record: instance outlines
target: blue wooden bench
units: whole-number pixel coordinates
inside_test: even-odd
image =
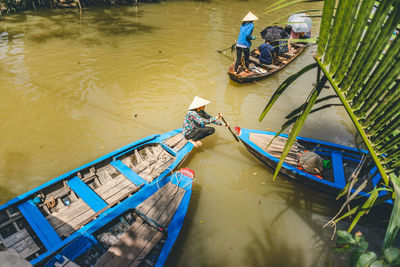
[[[123,161],[117,160],[115,160],[111,162],[111,165],[128,179],[134,184],[137,186],[139,186],[143,184],[143,183],[147,184],[149,183],[137,174],[131,169],[122,162]]]
[[[332,166],[335,180],[335,184],[340,188],[344,188],[344,187],[346,183],[343,166],[343,161],[342,154],[338,152],[332,152]]]
[[[68,186],[92,209],[96,212],[97,212],[106,207],[107,203],[99,196],[88,186],[78,177],[74,177],[67,182]]]
[[[29,200],[19,205],[18,206],[18,210],[19,209],[29,225],[30,225],[32,229],[36,234],[47,250],[51,249],[62,241],[54,229],[46,219],[37,206],[33,202],[32,200]]]

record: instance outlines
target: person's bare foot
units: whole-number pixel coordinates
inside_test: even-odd
[[[198,146],[197,141],[189,140],[189,142],[193,144],[193,146],[197,148]]]
[[[202,145],[202,142],[198,140],[197,142],[196,140],[196,142],[198,146],[198,147]]]

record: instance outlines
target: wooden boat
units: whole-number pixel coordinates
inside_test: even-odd
[[[362,150],[355,148],[317,140],[298,136],[281,168],[281,173],[290,178],[332,194],[336,194],[345,187],[348,180],[361,161],[363,155],[368,154],[368,151]],[[273,140],[270,146],[268,145],[276,133],[272,132],[247,129],[243,129],[236,127],[235,129],[238,136],[247,149],[251,153],[268,166],[275,169],[278,163],[288,136],[285,134],[281,134]],[[330,160],[332,168],[324,168],[322,173],[318,175],[304,171],[298,164],[298,155],[307,151],[311,151],[317,154],[324,160]],[[370,183],[367,184],[366,188],[358,194],[362,196],[369,196],[368,192],[374,188],[380,181],[381,177],[378,172],[375,174],[376,166],[371,170],[369,175],[374,175]],[[365,177],[359,177],[359,181],[355,184],[354,189],[359,186]],[[382,190],[380,196],[386,194]],[[393,203],[390,199],[387,203]]]
[[[121,202],[125,199],[140,192],[143,188],[168,175],[184,161],[194,146],[182,136],[182,128],[160,135],[152,135],[132,143],[54,179],[26,193],[19,196],[0,206],[0,241],[7,248],[15,251],[33,264],[37,263],[50,254],[57,248],[64,247],[80,229],[95,219],[105,211]]]
[[[122,266],[163,266],[177,238],[183,223],[188,207],[191,195],[194,172],[188,168],[182,170],[150,184],[120,204],[107,210],[94,221],[78,231],[73,240],[61,249],[57,250],[49,257],[38,264],[46,266],[111,266],[115,267]]]
[[[297,43],[293,43],[291,49],[286,53],[280,54],[281,59],[276,64],[266,65],[260,63],[256,50],[252,50],[250,54],[250,64],[249,66],[250,72],[245,72],[243,66],[239,66],[237,74],[234,70],[235,66],[235,62],[234,61],[228,70],[228,74],[231,80],[239,83],[243,83],[257,81],[263,79],[280,70],[283,68],[296,58],[300,53],[304,51],[306,44]]]

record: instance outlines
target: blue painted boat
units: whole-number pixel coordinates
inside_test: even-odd
[[[175,173],[150,184],[120,204],[105,211],[95,220],[84,227],[73,235],[73,239],[60,249],[56,250],[49,256],[40,261],[34,261],[37,265],[49,267],[56,266],[145,266],[163,266],[181,230],[191,196],[194,173],[191,169],[183,169]]]
[[[290,178],[332,194],[338,194],[345,186],[348,180],[361,161],[363,155],[368,154],[368,151],[362,150],[355,148],[322,141],[303,137],[297,137],[295,142],[279,172]],[[243,129],[237,126],[235,129],[238,136],[247,149],[251,153],[268,166],[275,169],[278,163],[288,136],[285,134],[280,134],[271,144],[268,148],[266,148],[276,133],[272,132],[248,129]],[[324,168],[320,175],[309,173],[302,169],[298,162],[299,155],[307,151],[315,152],[324,160],[328,160],[332,163],[330,168]],[[372,178],[363,191],[358,193],[362,196],[369,196],[368,192],[381,182],[381,178],[375,165],[369,173]],[[357,188],[367,177],[359,177],[359,179],[353,188]],[[390,199],[387,203],[393,203]],[[385,194],[383,190],[381,196]]]
[[[186,140],[182,134],[182,129],[177,129],[161,135],[151,135],[114,151],[76,169],[66,173],[36,188],[9,201],[0,207],[0,241],[7,248],[15,251],[33,264],[37,264],[68,244],[73,240],[75,245],[79,235],[85,236],[86,230],[89,226],[100,225],[97,221],[112,209],[121,205],[138,194],[144,200],[142,191],[157,188],[163,182],[174,179],[168,177],[186,158],[193,148],[192,144]]]

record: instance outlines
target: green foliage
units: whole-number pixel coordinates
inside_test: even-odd
[[[264,109],[262,113],[259,118],[261,122],[265,116],[278,98],[288,87],[302,75],[312,69],[317,67],[318,65],[315,63],[307,66],[295,74],[292,75],[285,80],[274,93],[266,107]]]
[[[389,266],[399,266],[400,262],[400,249],[393,247],[385,248],[379,257],[374,251],[368,251],[368,247],[369,245],[362,234],[358,232],[353,236],[345,231],[341,230],[337,232],[336,251],[344,253],[350,253],[350,265],[358,267],[365,267],[369,266],[373,267],[382,266],[388,267]]]
[[[318,69],[322,71],[352,121],[369,152],[384,182],[373,189],[364,203],[358,205],[337,219],[332,219],[333,224],[355,213],[354,219],[349,229],[349,233],[362,216],[367,213],[371,207],[382,202],[380,191],[394,192],[395,201],[383,245],[383,249],[391,247],[400,229],[400,181],[398,177],[400,173],[400,134],[398,130],[400,126],[400,80],[400,37],[393,37],[393,30],[399,29],[400,15],[400,1],[396,0],[377,1],[373,0],[326,0],[324,4],[318,43],[318,52],[314,57],[317,63]],[[293,124],[287,142],[279,163],[283,162],[308,115],[312,112],[326,107],[312,109],[313,105],[318,102],[318,91],[313,88],[306,102],[287,116],[288,121],[282,125],[281,131]],[[314,68],[316,65],[309,65],[283,82],[273,95],[261,115],[260,120],[264,118],[278,98],[288,87],[304,73]],[[373,253],[365,253],[357,250],[352,258],[357,258],[357,265],[362,264],[377,266],[385,263],[388,259],[379,258]],[[352,186],[350,181],[342,195],[347,195],[346,205],[355,198],[355,194],[350,194]],[[279,1],[266,12],[272,11],[299,1]],[[282,164],[278,164],[275,175],[279,172]],[[371,168],[371,164],[365,164],[365,168]],[[362,182],[360,186],[365,187],[366,182]],[[339,213],[344,210],[343,205]],[[359,186],[355,191],[361,190]]]
[[[301,114],[298,117],[291,130],[284,148],[279,162],[275,171],[273,179],[274,181],[278,174],[281,167],[285,159],[289,152],[291,147],[294,143],[299,132],[304,124],[306,119],[318,97],[327,80],[327,76],[324,76],[313,90],[310,95],[308,99],[307,103],[304,107]]]

